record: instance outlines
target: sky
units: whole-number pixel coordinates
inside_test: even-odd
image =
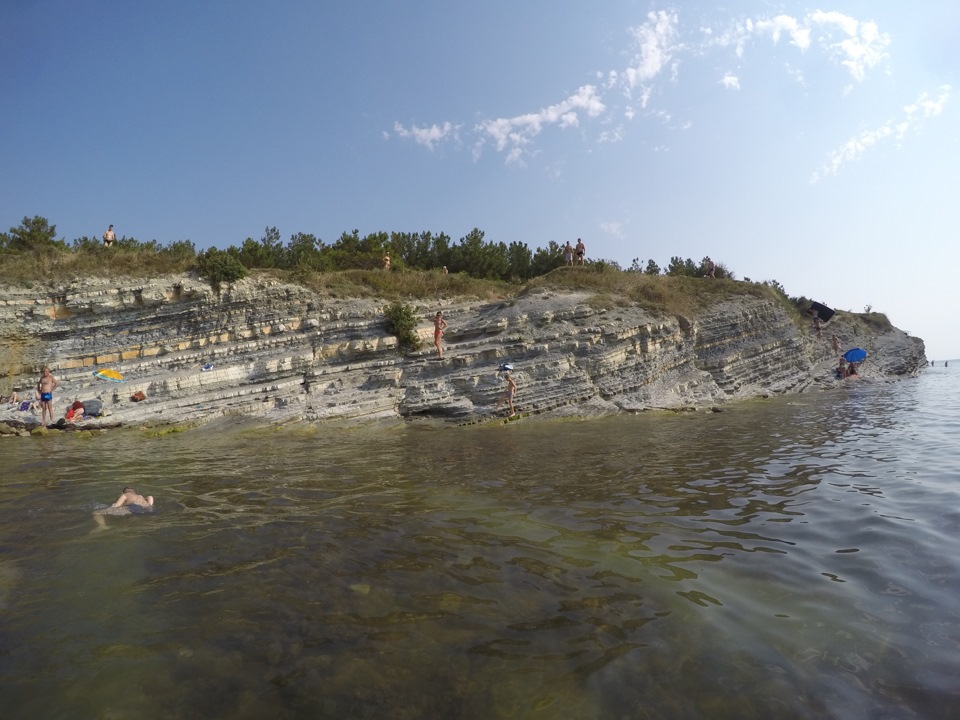
[[[24,216],[42,215],[64,240],[100,235],[112,223],[118,236],[225,248],[277,226],[285,242],[293,233],[311,233],[330,245],[345,232],[446,232],[455,242],[478,227],[489,242],[524,242],[532,249],[583,237],[589,258],[631,263],[711,256],[741,279],[776,280],[793,296],[805,296],[842,310],[885,312],[896,326],[925,340],[929,359],[960,358],[960,331],[953,315],[960,306],[960,52],[960,4],[952,0],[825,0],[823,5],[745,0],[722,3],[547,0],[462,2],[191,0],[133,3],[122,0],[6,0],[0,8],[0,230],[18,226]]]

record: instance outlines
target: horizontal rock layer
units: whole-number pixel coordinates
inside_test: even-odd
[[[302,419],[312,421],[428,417],[468,423],[491,417],[505,386],[496,369],[504,361],[515,365],[517,411],[524,415],[590,415],[653,409],[715,406],[731,399],[806,390],[835,383],[829,335],[837,332],[846,347],[862,346],[871,354],[863,369],[865,378],[884,379],[913,374],[926,363],[922,341],[895,330],[877,334],[853,315],[838,313],[819,340],[779,303],[734,292],[724,301],[690,318],[659,315],[632,303],[600,308],[591,293],[541,290],[504,302],[449,300],[419,306],[421,350],[401,355],[396,338],[388,333],[383,300],[322,298],[304,288],[261,277],[242,280],[218,295],[195,277],[177,276],[119,284],[91,280],[51,292],[5,287],[0,301],[1,359],[19,389],[33,388],[39,368],[46,363],[60,381],[58,415],[75,399],[101,398],[109,423],[185,422],[232,414],[263,416],[275,421]],[[444,336],[444,359],[436,359],[431,318],[441,308],[450,326]],[[93,371],[106,367],[121,371],[126,381],[118,385],[94,377]],[[139,389],[147,400],[135,404],[129,397]]]

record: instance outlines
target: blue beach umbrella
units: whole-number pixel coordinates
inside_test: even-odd
[[[866,351],[860,348],[853,348],[845,353],[843,357],[847,362],[854,363],[863,361],[867,355]]]

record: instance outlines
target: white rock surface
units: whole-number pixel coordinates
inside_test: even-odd
[[[33,388],[41,365],[48,364],[62,385],[56,395],[58,416],[75,399],[101,398],[106,415],[88,425],[198,422],[225,415],[259,416],[271,422],[424,418],[467,424],[495,417],[494,404],[505,388],[496,371],[503,361],[515,364],[516,408],[522,416],[596,415],[626,411],[714,407],[730,400],[837,386],[829,337],[837,332],[846,348],[860,345],[870,354],[861,371],[865,380],[890,380],[914,374],[926,364],[923,342],[896,329],[878,334],[854,314],[838,313],[818,341],[808,325],[799,325],[780,304],[745,294],[689,318],[656,315],[636,304],[596,309],[589,293],[539,290],[504,302],[454,301],[415,304],[423,319],[418,331],[424,346],[412,355],[401,355],[382,312],[388,302],[368,299],[332,300],[270,278],[248,278],[217,294],[203,281],[186,275],[124,282],[90,280],[59,289],[3,288],[0,294],[0,334],[5,362],[17,388]],[[437,359],[432,343],[432,316],[441,305],[448,323],[443,360]],[[116,385],[93,376],[98,368],[118,369],[127,381]],[[4,408],[0,420],[30,421],[33,416]],[[129,397],[140,389],[148,399],[134,403]]]

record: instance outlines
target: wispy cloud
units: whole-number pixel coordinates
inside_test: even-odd
[[[747,20],[747,26],[749,30],[761,35],[769,35],[776,45],[784,34],[789,38],[789,42],[800,50],[805,52],[810,46],[810,39],[811,29],[795,18],[785,15],[780,15],[770,19],[759,19],[755,21]]]
[[[605,233],[619,240],[624,239],[623,222],[608,221],[600,222],[600,229]]]
[[[506,164],[524,165],[524,160],[536,154],[536,140],[546,128],[583,128],[584,121],[601,119],[609,126],[615,116],[630,122],[667,118],[669,128],[689,126],[690,121],[677,125],[669,124],[670,108],[656,102],[663,97],[665,88],[679,84],[687,61],[733,50],[738,65],[752,49],[764,41],[792,46],[800,59],[813,51],[824,55],[853,80],[847,91],[885,61],[891,40],[873,21],[865,22],[839,12],[818,10],[798,17],[785,14],[739,19],[717,27],[701,22],[700,26],[684,32],[678,10],[660,10],[648,13],[640,24],[626,29],[628,44],[624,66],[596,72],[596,84],[584,85],[566,99],[533,112],[482,120],[469,127],[448,122],[426,126],[408,126],[395,122],[392,134],[432,150],[444,142],[461,142],[461,133],[472,149],[473,160],[479,160],[488,148],[504,156]],[[620,124],[613,130],[607,128],[579,134],[597,143],[620,142],[628,131]],[[846,156],[856,156],[885,137],[879,128],[877,138],[866,132],[859,141],[854,139]],[[716,82],[723,88],[740,91],[745,71],[725,71]],[[784,67],[789,77],[802,84],[808,84],[801,69],[792,63]]]
[[[448,139],[456,138],[459,127],[449,122],[445,122],[440,125],[435,124],[428,127],[420,127],[412,126],[408,128],[395,121],[394,131],[397,136],[409,139],[432,150],[439,143]]]
[[[740,90],[740,85],[738,77],[730,73],[727,73],[721,78],[720,83],[724,87],[729,89]]]
[[[881,32],[875,22],[863,22],[836,11],[826,12],[818,10],[799,18],[781,14],[771,18],[759,18],[737,21],[724,30],[702,27],[701,32],[706,39],[705,46],[732,48],[739,59],[744,57],[751,42],[758,38],[768,38],[776,45],[784,38],[801,53],[807,52],[815,44],[832,60],[847,70],[854,80],[861,82],[865,80],[867,71],[880,65],[887,56],[887,51],[891,40],[889,34]]]
[[[546,125],[556,125],[561,128],[574,127],[579,124],[579,113],[595,118],[607,110],[594,85],[585,85],[565,100],[534,113],[529,113],[509,118],[500,118],[479,122],[474,129],[478,134],[479,138],[474,148],[474,156],[478,157],[486,141],[492,141],[498,151],[507,151],[507,163],[521,162],[526,149]]]
[[[629,33],[633,37],[635,47],[629,64],[621,75],[628,91],[651,81],[658,76],[670,62],[675,53],[683,48],[677,41],[679,19],[675,12],[660,11],[649,13],[646,23],[629,29]]]
[[[950,97],[951,88],[948,84],[938,88],[936,97],[932,98],[928,93],[922,93],[915,102],[905,106],[900,117],[893,118],[878,127],[866,130],[849,139],[831,153],[823,166],[811,178],[811,183],[815,184],[827,176],[836,175],[846,163],[859,160],[862,156],[876,145],[889,140],[899,141],[909,134],[919,132],[927,120],[940,115]]]
[[[855,19],[837,12],[824,12],[817,10],[809,16],[811,22],[827,30],[838,30],[843,37],[837,41],[832,34],[823,35],[820,39],[831,55],[847,68],[854,79],[863,82],[867,70],[876,67],[885,58],[890,41],[889,35],[880,32],[875,22],[860,22]]]

